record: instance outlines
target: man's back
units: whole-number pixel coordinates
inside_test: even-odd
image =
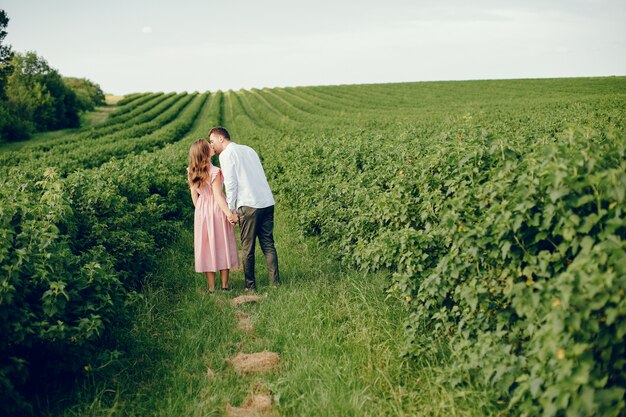
[[[229,207],[233,209],[243,206],[258,208],[263,208],[271,206],[275,204],[271,190],[268,183],[260,160],[256,152],[250,147],[232,142],[226,148],[219,156],[220,164],[224,174],[226,191]]]

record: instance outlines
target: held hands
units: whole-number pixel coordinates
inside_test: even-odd
[[[234,225],[239,221],[239,217],[235,211],[233,209],[227,217],[229,222],[233,225]]]

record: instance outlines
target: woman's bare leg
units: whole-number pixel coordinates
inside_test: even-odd
[[[208,286],[209,290],[209,292],[214,292],[215,290],[215,272],[205,272]]]
[[[222,289],[228,289],[229,287],[229,269],[223,269],[225,270],[220,270],[220,274],[222,283]]]

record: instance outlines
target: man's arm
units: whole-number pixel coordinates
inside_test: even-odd
[[[219,159],[220,161],[220,165],[224,178],[225,191],[226,193],[228,206],[231,211],[236,209],[237,195],[238,187],[235,166],[233,158],[225,156],[220,155]]]

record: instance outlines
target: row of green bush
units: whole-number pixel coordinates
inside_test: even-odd
[[[626,181],[626,117],[623,112],[626,102],[625,78],[612,79],[515,81],[371,86],[337,87],[326,87],[243,91],[226,96],[235,135],[259,149],[276,192],[297,214],[304,232],[324,240],[346,261],[362,269],[390,269],[394,274],[389,290],[407,305],[406,355],[416,361],[444,352],[451,365],[442,384],[482,384],[517,415],[621,415],[626,410],[624,399],[626,384],[626,300],[626,221],[624,217]]]
[[[38,143],[32,146],[26,146],[18,151],[6,152],[0,157],[0,162],[6,161],[7,166],[15,165],[23,163],[29,165],[37,161],[40,165],[57,167],[62,175],[80,168],[95,167],[109,160],[113,157],[123,157],[131,148],[136,152],[147,150],[160,144],[164,141],[173,141],[179,138],[181,134],[175,135],[164,134],[164,130],[168,130],[175,126],[181,126],[183,130],[193,119],[193,113],[198,111],[202,100],[198,94],[181,93],[170,97],[156,106],[157,113],[148,110],[145,114],[139,114],[129,121],[125,121],[111,125],[103,125],[95,129],[85,129],[69,137],[43,144]]]
[[[128,307],[137,296],[141,283],[157,256],[159,248],[167,244],[181,227],[182,222],[192,217],[184,173],[184,163],[189,141],[216,122],[220,95],[189,95],[190,103],[176,119],[159,130],[162,140],[148,149],[156,152],[136,154],[125,151],[126,158],[112,160],[94,169],[76,169],[63,178],[55,168],[46,168],[42,165],[21,163],[11,168],[0,184],[0,235],[0,267],[4,272],[0,281],[0,365],[1,405],[9,414],[35,412],[29,401],[29,392],[42,386],[36,382],[45,377],[47,384],[95,369],[121,353],[114,348],[115,330],[122,328],[128,318]],[[121,149],[140,139],[131,136],[117,141]],[[88,142],[81,145],[85,151],[91,146]],[[188,138],[171,144],[175,139]]]

